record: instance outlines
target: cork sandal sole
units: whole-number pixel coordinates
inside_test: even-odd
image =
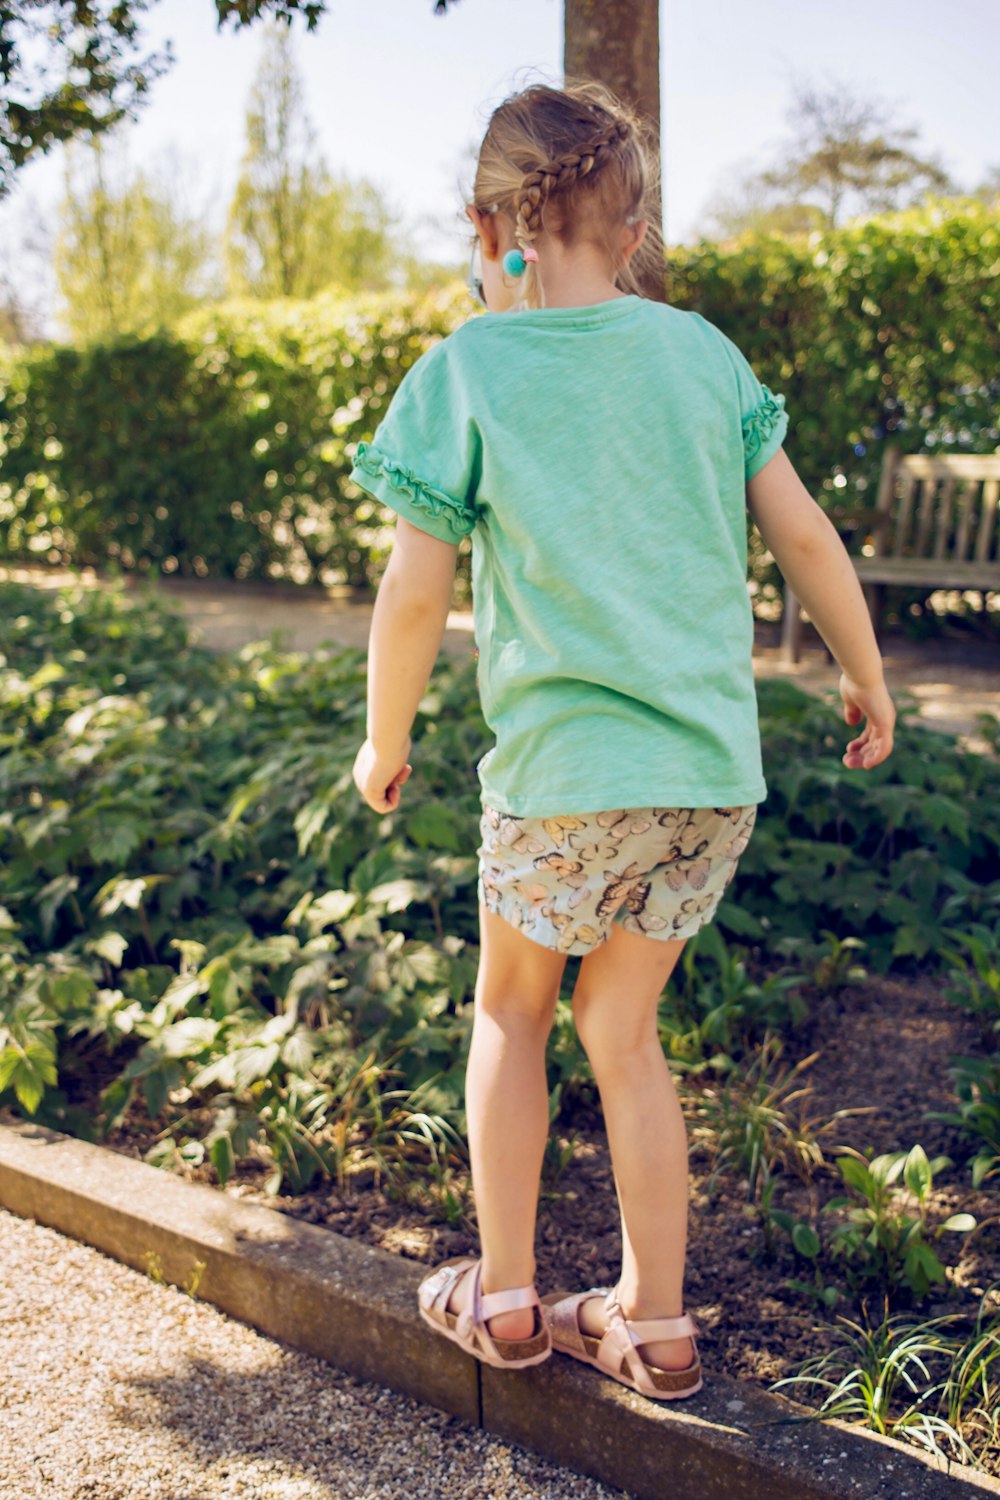
[[[482,1261],[468,1257],[457,1257],[442,1263],[420,1282],[418,1289],[418,1309],[421,1317],[431,1328],[480,1360],[496,1368],[519,1369],[538,1364],[550,1357],[552,1350],[551,1336],[534,1285],[484,1294],[481,1290]],[[526,1339],[508,1340],[491,1335],[486,1325],[487,1319],[503,1312],[525,1308],[534,1307],[537,1331]],[[472,1295],[469,1310],[458,1314],[445,1307],[458,1280],[471,1272],[473,1278]]]
[[[553,1350],[580,1360],[650,1399],[680,1399],[694,1394],[704,1386],[695,1338],[699,1330],[688,1313],[676,1318],[637,1321],[625,1319],[613,1294],[602,1288],[593,1288],[581,1293],[553,1292],[540,1299],[551,1329]],[[636,1345],[658,1339],[685,1335],[691,1338],[695,1356],[690,1366],[676,1370],[664,1370],[647,1363],[638,1352]],[[603,1336],[589,1336],[579,1327],[578,1310],[581,1303],[592,1295],[603,1295],[609,1316],[609,1328]]]

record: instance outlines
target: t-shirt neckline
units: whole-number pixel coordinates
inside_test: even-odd
[[[637,294],[625,294],[602,302],[588,305],[557,307],[527,308],[515,312],[511,311],[495,312],[485,311],[477,316],[482,319],[498,320],[503,318],[514,324],[528,323],[569,325],[573,326],[611,321],[631,313],[638,304],[647,300]]]

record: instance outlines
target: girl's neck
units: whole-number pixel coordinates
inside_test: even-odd
[[[545,305],[552,308],[585,307],[617,299],[627,295],[606,279],[572,280],[550,277],[543,284],[545,296]]]

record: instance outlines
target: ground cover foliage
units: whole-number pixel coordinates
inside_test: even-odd
[[[347,1050],[395,1050],[405,1087],[422,1090],[429,1111],[453,1110],[462,1129],[461,1088],[478,935],[475,846],[480,799],[474,766],[490,739],[478,705],[473,663],[439,664],[414,724],[414,773],[399,813],[378,817],[359,799],[350,772],[365,731],[365,655],[356,649],[283,654],[264,641],[222,657],[192,643],[182,620],[154,598],[113,588],[40,590],[9,582],[1,587],[0,891],[5,1014],[29,1042],[15,1063],[8,1049],[3,1063],[25,1103],[39,1104],[55,1086],[60,1044],[85,1036],[117,1064],[106,1102],[117,1113],[140,1086],[153,1113],[182,1082],[239,1091],[288,1071],[308,1077],[319,1058],[340,1068]],[[913,723],[914,708],[902,704],[894,755],[871,773],[847,770],[839,760],[851,731],[827,704],[783,681],[758,683],[768,798],[718,918],[719,947],[706,928],[672,982],[671,1027],[702,1025],[707,991],[743,990],[749,963],[760,993],[746,1010],[771,1027],[804,1010],[803,987],[844,970],[860,941],[867,967],[883,975],[960,960],[969,1002],[992,1018],[992,938],[1000,909],[1000,794],[996,756],[961,753],[947,738]],[[574,1059],[555,1059],[571,1085]],[[726,1027],[746,1018],[722,1006]]]
[[[303,1194],[324,1178],[341,1186],[371,1167],[387,1192],[420,1201],[443,1225],[470,1226],[463,1091],[477,959],[476,832],[480,798],[474,766],[488,744],[471,661],[439,664],[414,724],[413,771],[399,812],[380,818],[359,799],[350,774],[365,722],[364,654],[351,648],[287,654],[264,642],[221,656],[191,643],[185,623],[154,595],[117,588],[42,590],[0,583],[0,1107],[91,1140],[104,1140],[139,1110],[152,1131],[144,1159],[162,1167],[205,1166],[223,1186],[250,1159],[266,1163],[268,1193]],[[991,1367],[1000,1347],[985,1299],[976,1328],[951,1337],[911,1320],[897,1338],[892,1318],[948,1282],[946,1242],[975,1230],[983,1213],[939,1212],[941,1182],[981,1197],[1000,1171],[1000,923],[1000,782],[997,755],[964,753],[901,704],[895,753],[872,773],[849,772],[840,761],[850,730],[837,708],[778,680],[758,682],[768,799],[716,921],[689,943],[663,997],[659,1034],[690,1104],[696,1150],[711,1152],[715,1176],[743,1179],[764,1252],[793,1257],[792,1292],[823,1313],[874,1293],[887,1315],[795,1376],[828,1384],[827,1408],[988,1468],[997,1456],[998,1387]],[[791,1038],[861,973],[899,983],[936,974],[979,1038],[974,1057],[949,1058],[951,1158],[913,1141],[898,1151],[845,1151],[838,1160],[839,1190],[809,1212],[772,1196],[784,1173],[813,1180],[812,1133],[789,1113],[797,1075],[775,1066],[781,1037]],[[551,1120],[568,1125],[594,1107],[593,1077],[562,998],[547,1055]],[[545,1167],[546,1191],[555,1194],[571,1155],[554,1132]],[[945,1374],[913,1383],[929,1348]]]

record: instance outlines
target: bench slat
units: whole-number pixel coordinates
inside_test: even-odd
[[[975,551],[976,561],[985,561],[991,558],[995,551],[997,523],[997,502],[1000,479],[993,479],[986,482],[983,487],[980,521]]]
[[[927,548],[931,524],[935,509],[935,502],[938,485],[936,479],[924,479],[920,482],[921,492],[917,529],[913,548],[915,555],[923,557],[928,555]]]
[[[959,523],[952,556],[955,561],[965,560],[968,547],[971,526],[973,502],[977,486],[975,478],[969,478],[963,483],[960,502]]]
[[[950,532],[954,493],[956,481],[954,476],[950,475],[945,479],[942,489],[940,507],[938,513],[938,523],[933,553],[934,559],[943,559]]]
[[[897,468],[910,471],[919,478],[939,478],[951,475],[958,477],[1000,478],[1000,453],[988,454],[941,454],[937,455],[919,454],[902,455],[897,461]]]
[[[904,556],[912,509],[917,477],[911,471],[903,470],[900,483],[900,490],[893,548],[893,555],[897,557]]]
[[[951,562],[929,559],[860,556],[851,559],[858,578],[864,581],[909,584],[934,588],[981,589],[1000,592],[1000,562]]]

